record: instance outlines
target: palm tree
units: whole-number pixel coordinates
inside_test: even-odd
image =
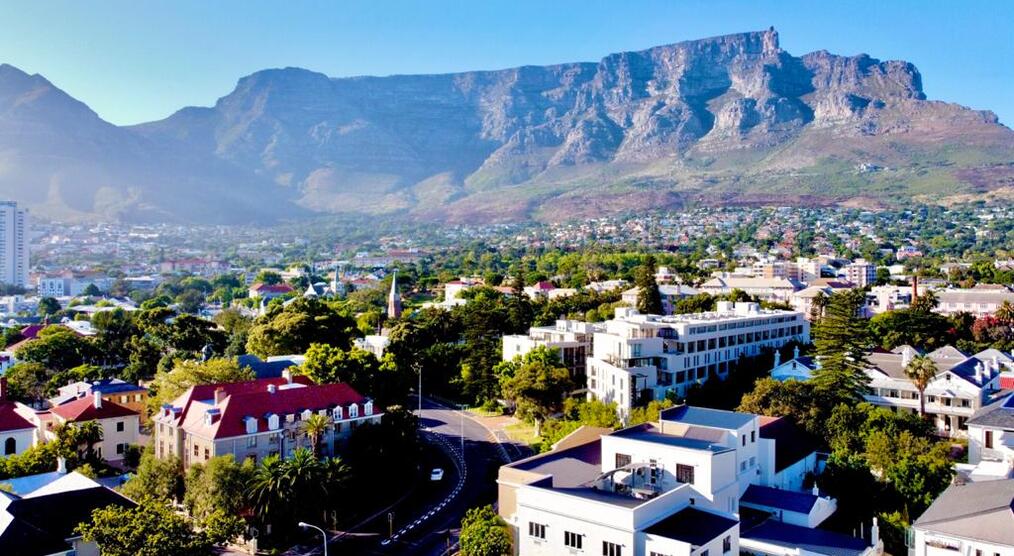
[[[311,415],[303,422],[302,426],[303,430],[309,438],[311,445],[312,454],[319,459],[320,456],[320,441],[322,437],[329,429],[331,425],[331,420],[328,416],[315,413]]]
[[[1014,304],[1011,304],[1010,301],[1004,301],[995,312],[995,316],[997,320],[1004,324],[1014,324]]]
[[[920,416],[925,416],[925,398],[924,393],[929,384],[938,373],[937,367],[934,361],[926,356],[920,355],[913,358],[905,368],[904,371],[906,375],[913,383],[919,392],[920,410]]]
[[[85,455],[87,459],[91,459],[95,458],[95,445],[103,440],[103,429],[96,420],[81,422],[76,425],[78,436],[78,440],[85,445]]]
[[[282,460],[276,455],[272,455],[263,459],[261,463],[257,468],[250,486],[253,504],[256,516],[265,524],[270,524],[287,512],[292,486],[288,479],[286,462]]]

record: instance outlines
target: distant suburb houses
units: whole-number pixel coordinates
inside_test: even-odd
[[[232,454],[239,460],[249,459],[258,462],[273,454],[287,459],[298,448],[309,448],[312,443],[303,428],[303,423],[313,414],[325,415],[330,421],[329,429],[320,440],[321,452],[326,455],[336,454],[342,445],[356,428],[362,425],[379,423],[383,413],[373,403],[345,383],[317,385],[304,376],[293,376],[285,370],[282,377],[259,379],[241,382],[193,386],[171,403],[164,405],[153,418],[155,454],[158,458],[179,457],[185,467],[226,454]]]

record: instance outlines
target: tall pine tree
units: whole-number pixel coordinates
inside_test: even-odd
[[[826,301],[823,317],[814,324],[812,333],[816,350],[820,363],[820,368],[814,372],[812,380],[816,393],[826,404],[828,410],[840,403],[854,404],[862,401],[864,394],[868,392],[869,379],[865,372],[868,365],[866,355],[872,346],[868,320],[863,315],[865,304],[865,292],[859,288],[832,294]]]
[[[660,292],[655,279],[656,270],[656,258],[652,255],[648,255],[645,259],[643,264],[637,269],[635,276],[635,284],[638,288],[637,307],[638,311],[643,314],[663,314],[663,306]]]

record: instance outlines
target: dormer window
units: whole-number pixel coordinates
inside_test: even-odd
[[[357,418],[358,416],[358,408],[357,404],[353,403],[349,405],[349,417],[352,418]]]
[[[372,400],[369,400],[365,402],[364,407],[364,415],[372,415],[373,413],[373,405]]]
[[[278,430],[280,426],[279,420],[279,416],[276,414],[270,413],[265,417],[267,417],[268,425],[269,430]]]
[[[307,409],[302,412],[300,419],[304,421],[308,419],[309,419],[312,414],[312,410]]]
[[[244,417],[245,430],[247,434],[254,434],[258,432],[258,428],[257,419],[251,416]]]
[[[209,426],[213,424],[217,421],[220,416],[220,412],[217,408],[213,408],[206,411],[205,416],[205,424]]]
[[[343,407],[340,406],[336,406],[333,411],[334,419],[336,420],[340,420],[344,419],[344,412]]]

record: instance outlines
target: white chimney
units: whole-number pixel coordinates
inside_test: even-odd
[[[58,457],[57,460],[58,467],[57,469],[57,473],[62,474],[67,474],[66,461],[64,457]]]
[[[98,409],[102,409],[102,397],[101,392],[93,391],[93,404],[94,408]]]
[[[913,355],[913,349],[909,346],[905,346],[902,351],[902,366],[907,367],[911,363]]]
[[[781,363],[781,356],[780,351],[776,349],[774,353],[774,361],[773,368],[777,368]]]
[[[276,393],[277,389],[276,385],[270,383],[267,387],[267,391],[272,394]]]
[[[874,516],[872,526],[870,530],[871,536],[871,543],[874,547],[878,546],[880,541],[879,536],[879,531],[878,518]]]
[[[224,400],[226,396],[224,389],[220,387],[215,389],[214,394],[214,405],[220,405]]]
[[[975,374],[976,382],[982,382],[983,378],[983,364],[980,362],[975,364]]]
[[[282,376],[286,381],[289,385],[293,382],[293,378],[291,370],[292,369],[286,369],[282,371]]]
[[[812,495],[819,498],[820,494],[819,487],[815,484],[812,488]]]

